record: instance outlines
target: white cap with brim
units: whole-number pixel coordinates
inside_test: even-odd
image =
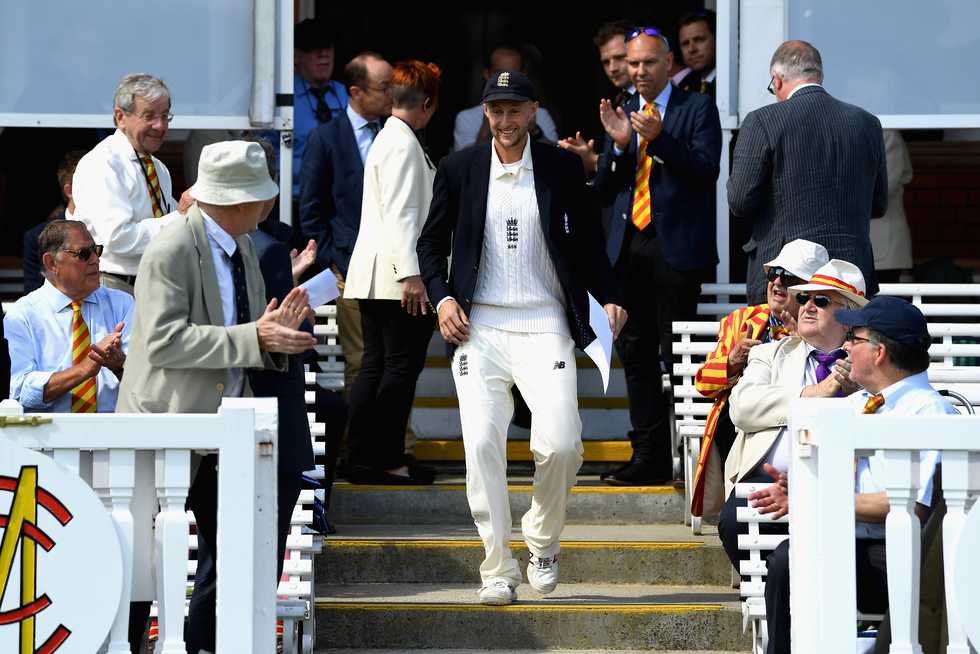
[[[776,258],[764,265],[765,269],[780,267],[802,280],[809,280],[816,271],[830,260],[829,254],[824,246],[804,239],[796,239],[784,245]]]
[[[201,152],[197,181],[190,190],[190,195],[201,203],[223,206],[270,200],[279,194],[279,187],[270,177],[264,151],[260,143],[245,141],[224,141],[205,146]]]
[[[863,275],[857,266],[847,261],[832,259],[814,273],[806,284],[793,286],[788,290],[797,292],[827,290],[835,291],[853,301],[860,306],[866,305],[870,301],[866,296],[866,285]]]

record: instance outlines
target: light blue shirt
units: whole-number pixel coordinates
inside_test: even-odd
[[[233,278],[231,257],[237,249],[237,244],[232,236],[227,233],[209,216],[202,210],[201,212],[211,251],[215,269],[221,301],[224,325],[228,327],[237,325],[237,311]],[[244,372],[242,368],[227,368],[224,397],[241,397],[244,380]]]
[[[369,124],[374,123],[380,132],[380,120],[369,121],[361,116],[348,104],[346,110],[347,116],[351,123],[362,161],[364,163],[377,132],[372,132]]]
[[[316,117],[317,98],[309,92],[309,84],[298,74],[294,73],[293,139],[293,197],[298,198],[300,194],[299,181],[303,155],[310,132],[317,127],[319,123]],[[330,109],[333,119],[347,105],[349,98],[347,91],[341,83],[331,80],[328,84],[324,97],[324,101]]]
[[[885,402],[874,415],[885,415],[891,413],[898,415],[932,415],[957,414],[956,410],[929,385],[927,372],[923,371],[905,378],[882,390]],[[886,490],[875,481],[885,479],[884,458],[879,451],[872,456],[858,458],[855,493],[876,493]],[[932,498],[934,469],[940,460],[940,453],[935,450],[924,450],[919,452],[920,469],[918,494],[916,500],[920,504],[929,506]],[[885,539],[885,525],[881,523],[856,522],[856,538]],[[871,393],[860,391],[850,396],[854,401],[856,408],[861,412]],[[923,433],[923,442],[928,442],[928,435]]]
[[[44,389],[52,374],[72,368],[72,325],[73,321],[72,300],[49,282],[45,281],[42,287],[19,299],[4,319],[4,332],[8,343],[11,362],[10,397],[18,401],[27,411],[68,413],[71,409],[71,391],[50,402],[44,402]],[[123,352],[128,350],[133,297],[125,292],[104,287],[100,287],[82,301],[82,316],[89,330],[91,343],[95,344],[114,331],[116,324],[125,322],[122,338]],[[117,399],[119,380],[113,372],[102,367],[96,376],[97,412],[114,412]]]

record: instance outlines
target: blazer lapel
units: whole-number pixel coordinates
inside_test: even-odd
[[[210,324],[218,326],[224,326],[224,320],[221,299],[211,250],[206,231],[204,227],[203,218],[196,204],[188,214],[188,219],[198,252],[202,283],[202,288]]]
[[[674,129],[678,119],[678,114],[682,109],[683,105],[681,95],[685,92],[675,86],[671,91],[666,108],[666,115],[663,121],[663,129],[674,136]]]
[[[550,240],[551,228],[552,181],[546,177],[545,167],[541,164],[541,155],[536,142],[531,143],[531,154],[533,169],[534,183],[542,229],[546,242]]]
[[[363,172],[364,162],[362,161],[353,126],[346,114],[346,109],[342,114],[340,119],[343,123],[341,131],[344,135],[344,139],[348,150],[347,155],[347,159],[355,163],[356,167]]]
[[[491,167],[490,162],[491,154],[489,148],[493,148],[492,141],[481,155],[476,155],[473,160],[471,172],[472,191],[474,196],[469,203],[473,210],[472,221],[479,244],[482,251],[483,236],[485,227]],[[476,256],[480,257],[481,251],[477,251]]]

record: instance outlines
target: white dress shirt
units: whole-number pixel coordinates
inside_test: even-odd
[[[482,102],[481,104],[462,110],[455,117],[453,150],[458,151],[475,143],[484,120],[484,110]],[[535,123],[540,127],[545,138],[553,142],[558,142],[557,129],[553,119],[545,108],[539,107],[535,116]]]
[[[42,287],[24,296],[14,303],[4,320],[4,332],[8,343],[11,362],[10,397],[16,400],[28,411],[68,413],[71,409],[71,391],[50,402],[44,402],[44,389],[53,373],[72,368],[72,343],[73,319],[72,300],[46,280]],[[95,344],[114,331],[116,325],[121,322],[126,323],[122,335],[122,347],[124,352],[128,350],[133,296],[125,292],[104,287],[100,287],[82,301],[82,316],[89,330],[91,343]],[[114,412],[116,403],[119,380],[113,372],[103,367],[96,376],[97,412]]]
[[[122,131],[117,130],[97,145],[80,160],[73,176],[72,191],[75,208],[75,218],[85,223],[96,243],[105,246],[100,265],[101,271],[123,275],[136,275],[141,257],[152,237],[180,215],[176,210],[177,202],[173,199],[171,178],[167,167],[154,156],[153,161],[164,203],[162,208],[166,215],[154,219],[151,201],[143,168],[132,145]]]
[[[372,123],[378,126],[380,132],[380,121],[376,120],[372,121],[368,121],[359,114],[348,104],[346,108],[347,116],[351,123],[362,162],[362,165],[366,162],[367,156],[376,135],[369,126]]]
[[[232,236],[227,233],[209,216],[201,210],[214,264],[221,301],[224,324],[227,328],[237,324],[237,311],[233,278],[231,257],[237,249],[237,244]],[[244,383],[244,372],[242,368],[228,368],[223,396],[228,397],[241,397]]]
[[[885,402],[874,415],[940,415],[957,413],[949,403],[932,388],[928,381],[928,373],[924,371],[905,378],[882,390]],[[855,492],[863,494],[880,492],[885,490],[876,480],[886,479],[884,455],[879,451],[870,457],[859,457],[858,462]],[[936,466],[940,460],[940,453],[935,450],[921,450],[919,454],[919,487],[916,501],[925,506],[930,506],[933,492],[933,478]],[[885,539],[885,525],[881,523],[856,522],[856,538]],[[861,412],[871,393],[863,390],[851,395],[857,411]],[[928,442],[928,435],[923,433],[923,443]]]

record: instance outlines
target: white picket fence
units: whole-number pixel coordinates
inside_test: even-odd
[[[35,426],[9,426],[0,428],[0,447],[6,441],[46,453],[69,470],[87,479],[102,499],[119,535],[124,565],[123,591],[117,615],[109,635],[108,654],[130,653],[127,633],[134,561],[134,523],[131,501],[137,484],[150,484],[160,505],[153,530],[156,589],[159,612],[159,638],[155,651],[161,654],[185,654],[183,635],[188,565],[188,516],[184,506],[191,479],[191,455],[195,452],[217,453],[221,462],[218,480],[217,606],[217,654],[267,654],[276,648],[276,541],[277,401],[269,398],[226,398],[217,414],[46,414],[52,422]],[[138,451],[155,454],[155,475],[145,479],[136,474]],[[0,416],[12,417],[23,414],[22,408],[11,400],[0,405]],[[87,469],[87,453],[91,453],[91,470]]]
[[[949,641],[947,654],[967,654],[980,646],[980,566],[976,554],[980,549],[980,511],[971,510],[980,486],[980,416],[855,416],[853,404],[845,400],[794,400],[790,418],[791,464],[789,473],[792,640],[794,653],[856,652],[856,598],[854,456],[881,450],[886,462],[887,478],[879,482],[886,490],[891,507],[885,524],[888,588],[893,654],[919,654],[918,625],[921,531],[914,509],[918,480],[918,452],[924,448],[942,451],[942,489],[948,509],[942,526]]]

